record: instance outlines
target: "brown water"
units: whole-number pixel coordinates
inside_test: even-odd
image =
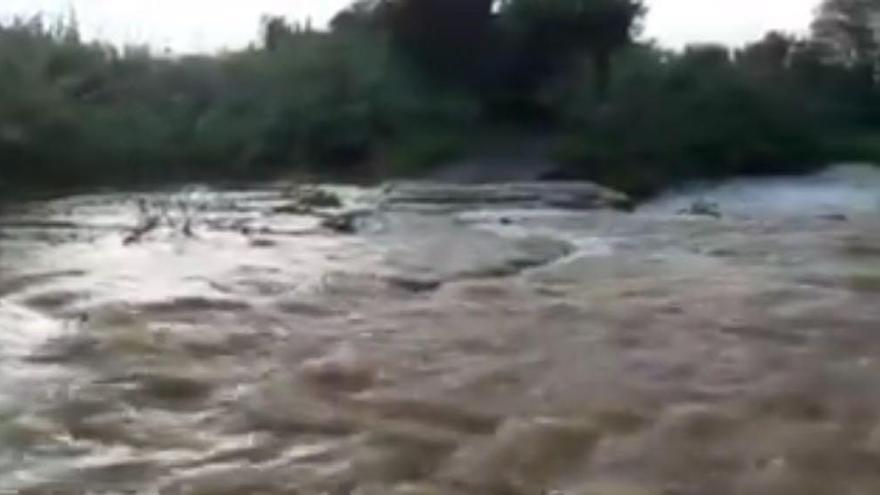
[[[13,206],[0,216],[0,493],[49,494],[274,495],[278,494],[517,495],[875,495],[880,491],[880,217],[865,181],[814,180],[762,183],[712,191],[731,214],[720,220],[677,216],[671,213],[688,195],[670,197],[637,212],[473,211],[440,214],[384,212],[366,221],[360,234],[348,237],[313,229],[314,219],[270,213],[280,199],[278,190],[176,193],[173,198],[197,206],[193,239],[164,227],[138,243],[122,246],[126,231],[138,220],[134,197],[103,195]],[[342,191],[352,202],[364,191]]]

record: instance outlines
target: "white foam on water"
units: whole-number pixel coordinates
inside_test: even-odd
[[[834,166],[818,174],[800,177],[780,177],[749,179],[736,179],[714,184],[691,185],[665,194],[641,207],[642,212],[673,213],[685,209],[698,200],[706,200],[717,204],[723,213],[750,216],[811,216],[827,214],[863,214],[880,213],[880,168],[868,165],[851,164]]]

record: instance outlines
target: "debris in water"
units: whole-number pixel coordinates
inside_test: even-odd
[[[364,359],[352,348],[348,346],[344,346],[325,356],[309,360],[303,363],[300,368],[302,375],[313,383],[339,391],[361,391],[371,386],[378,377],[378,369]]]

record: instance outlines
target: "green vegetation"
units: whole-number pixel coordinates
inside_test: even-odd
[[[590,178],[638,194],[649,194],[668,184],[693,178],[801,172],[833,159],[880,160],[880,38],[872,21],[880,12],[880,4],[870,0],[827,0],[819,10],[812,35],[804,40],[777,33],[737,50],[719,46],[693,46],[676,53],[637,40],[644,7],[636,0],[359,0],[336,17],[327,32],[292,26],[279,18],[265,19],[260,46],[214,56],[172,58],[141,49],[82,42],[75,24],[34,19],[16,21],[0,27],[0,188],[135,184],[164,181],[259,178],[307,173],[348,180],[423,173],[428,168],[479,148],[479,136],[491,135],[494,129],[517,129],[516,135],[555,136],[559,177]]]

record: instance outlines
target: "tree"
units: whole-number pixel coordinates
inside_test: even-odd
[[[639,26],[639,21],[645,10],[641,0],[506,0],[501,7],[502,20],[515,37],[519,38],[529,52],[539,54],[546,59],[545,67],[551,72],[560,70],[570,63],[572,56],[580,52],[588,52],[594,68],[597,89],[600,95],[606,93],[611,74],[612,58],[615,53],[631,43]]]
[[[878,106],[880,75],[880,0],[824,0],[818,11],[812,27],[812,42],[819,49],[822,62],[826,67],[819,71],[823,78],[822,84],[831,92],[836,93],[834,99],[837,106],[850,108],[848,119],[869,124],[877,122],[880,117]]]
[[[880,54],[880,7],[880,0],[824,0],[818,10],[816,18],[812,25],[813,38],[825,51],[830,61],[841,63],[853,67],[858,66],[876,68]]]
[[[263,47],[268,51],[276,51],[286,37],[290,36],[291,30],[284,18],[276,16],[266,16],[261,21],[262,24],[261,35]]]
[[[329,24],[334,32],[347,31],[373,31],[384,30],[388,28],[390,23],[390,14],[392,6],[391,2],[387,0],[356,0],[355,2],[335,15]]]
[[[470,82],[484,52],[490,30],[494,0],[358,0],[335,17],[331,23],[334,30],[355,29],[376,29],[389,31],[397,49],[406,54],[424,70],[434,76],[456,81]]]
[[[261,38],[263,47],[269,52],[273,52],[277,50],[283,45],[288,42],[295,39],[298,35],[311,34],[315,33],[312,28],[310,19],[306,19],[305,24],[296,23],[290,24],[284,17],[278,16],[264,16],[261,20]]]
[[[491,24],[493,0],[399,0],[392,11],[392,29],[395,42],[401,50],[412,55],[423,67],[432,73],[442,77],[468,81],[481,60]]]
[[[793,53],[797,45],[797,39],[779,32],[771,31],[761,40],[747,45],[736,53],[736,61],[753,75],[764,78],[772,78],[780,76],[791,66]]]

